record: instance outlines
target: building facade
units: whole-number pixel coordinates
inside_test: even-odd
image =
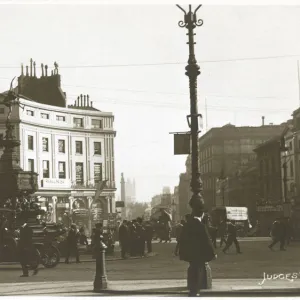
[[[80,95],[73,105],[66,106],[66,97],[60,87],[60,76],[56,68],[49,77],[43,68],[42,77],[37,78],[35,69],[29,73],[27,68],[27,72],[18,78],[18,87],[16,91],[27,97],[35,97],[31,100],[20,99],[20,106],[14,106],[11,116],[11,121],[15,127],[15,135],[21,142],[21,146],[17,149],[20,165],[24,170],[37,172],[39,187],[34,196],[43,206],[48,208],[48,221],[69,223],[73,222],[90,229],[94,223],[100,220],[102,214],[115,212],[115,174],[114,151],[114,140],[116,133],[113,126],[114,122],[113,113],[100,111],[94,107],[88,96]],[[5,123],[8,112],[8,108],[0,104],[0,132],[5,135]],[[96,187],[105,181],[100,198],[95,199]],[[54,99],[48,99],[49,95],[53,95]],[[42,91],[47,94],[44,98]]]
[[[219,128],[213,128],[203,135],[199,140],[199,146],[200,152],[199,157],[199,161],[203,184],[203,194],[207,209],[210,210],[214,207],[231,205],[230,200],[223,192],[228,186],[227,177],[239,174],[243,169],[247,168],[248,164],[256,160],[256,156],[253,150],[254,148],[276,134],[280,130],[284,128],[285,124],[277,125],[264,125],[256,127],[239,127],[229,124]]]

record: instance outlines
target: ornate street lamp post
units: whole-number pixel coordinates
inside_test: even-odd
[[[186,117],[191,131],[192,148],[191,155],[191,161],[192,173],[191,184],[192,196],[189,203],[193,211],[202,210],[204,211],[204,200],[201,192],[203,191],[199,168],[199,162],[198,158],[199,154],[198,149],[198,141],[199,125],[198,121],[202,116],[198,114],[197,97],[197,77],[200,73],[200,68],[196,61],[194,46],[195,45],[194,38],[195,35],[194,30],[197,26],[203,26],[203,20],[197,18],[196,14],[201,5],[198,6],[193,12],[190,4],[188,13],[181,7],[178,5],[176,6],[184,12],[184,21],[179,21],[178,26],[188,30],[187,36],[188,34],[189,55],[188,64],[186,67],[186,74],[189,78],[190,104],[190,115]],[[207,262],[205,265],[205,270],[200,283],[200,289],[209,289],[212,285],[211,270]]]
[[[193,195],[190,201],[190,205],[192,208],[194,203],[204,203],[203,198],[201,194],[202,190],[202,182],[200,177],[198,155],[198,133],[199,129],[198,118],[202,116],[198,114],[197,97],[197,77],[200,73],[200,68],[197,63],[194,50],[194,28],[197,26],[202,26],[203,22],[201,19],[197,20],[196,13],[201,6],[200,4],[193,13],[192,8],[190,4],[188,13],[181,7],[178,5],[176,6],[184,12],[184,21],[179,21],[178,25],[183,28],[188,28],[188,33],[189,55],[188,64],[185,69],[187,70],[185,74],[189,77],[190,97],[190,115],[187,117],[189,125],[191,129],[191,137],[192,143],[191,160],[192,170],[191,187]]]

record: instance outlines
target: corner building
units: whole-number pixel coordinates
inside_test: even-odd
[[[21,107],[15,105],[12,112],[11,120],[15,127],[15,136],[21,141],[21,145],[17,150],[21,167],[25,170],[37,172],[39,188],[34,196],[47,210],[47,221],[62,222],[68,225],[73,222],[90,230],[95,223],[103,220],[103,214],[115,213],[115,190],[114,139],[116,135],[113,127],[114,117],[111,112],[103,112],[95,108],[87,95],[80,95],[73,105],[66,106],[66,94],[60,89],[60,76],[56,67],[49,77],[42,64],[42,74],[41,78],[36,78],[35,63],[34,70],[26,68],[26,75],[22,74],[18,79],[18,86],[15,91],[33,100],[20,100]],[[0,132],[5,136],[5,122],[9,109],[0,103]],[[99,199],[95,199],[97,184],[107,180]],[[49,94],[56,98],[53,101]]]

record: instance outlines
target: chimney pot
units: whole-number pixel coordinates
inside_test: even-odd
[[[42,77],[44,77],[44,64],[42,62],[41,66],[42,72]]]
[[[79,106],[80,101],[80,97],[78,95],[77,100],[77,106]]]
[[[21,76],[25,75],[24,74],[23,62],[21,65]]]
[[[266,125],[265,124],[265,116],[262,116],[262,126]]]
[[[89,105],[89,95],[87,95],[87,105],[89,108],[90,103]]]
[[[51,70],[51,76],[53,76],[53,70]]]
[[[28,70],[28,66],[26,66],[26,76],[29,76]]]
[[[30,62],[30,75],[32,78],[33,73],[32,75],[33,64],[33,60],[31,57]]]
[[[47,71],[48,71],[48,67],[49,66],[45,65],[45,76],[47,77],[48,76]]]
[[[84,107],[86,107],[86,95],[84,95]]]
[[[80,105],[82,108],[83,99],[83,95],[81,93],[80,98]]]
[[[34,77],[36,77],[36,63],[34,60],[33,65],[34,69],[33,67],[34,74]]]
[[[91,107],[93,107],[93,101],[89,102],[91,103]]]

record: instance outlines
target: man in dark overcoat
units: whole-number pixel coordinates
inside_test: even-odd
[[[214,250],[206,225],[203,223],[204,207],[202,199],[194,199],[192,198],[190,202],[193,211],[191,215],[188,219],[182,230],[179,247],[179,255],[180,259],[189,262],[188,274],[187,279],[189,292],[189,296],[196,297],[200,290],[201,285],[201,278],[206,280],[206,270],[205,263],[210,261],[216,258]]]
[[[76,259],[76,263],[80,263],[78,247],[79,236],[79,232],[77,232],[77,229],[75,224],[72,224],[67,237],[66,244],[67,249],[66,250],[66,254],[65,263],[68,264],[69,262],[69,257],[72,255],[70,254],[75,254]]]
[[[127,252],[129,255],[129,250],[130,236],[129,229],[127,225],[127,220],[124,220],[119,228],[119,241],[121,249],[121,256],[124,260],[126,257]]]

